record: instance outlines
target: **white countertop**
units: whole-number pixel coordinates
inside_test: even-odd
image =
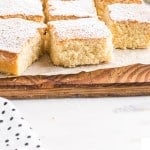
[[[38,132],[45,147],[49,150],[111,150],[140,150],[140,142],[141,138],[150,137],[150,97],[132,97],[127,98],[110,98],[88,99],[60,99],[29,101],[30,100],[22,101],[13,101],[13,102],[23,114],[27,120],[31,123],[32,127]]]

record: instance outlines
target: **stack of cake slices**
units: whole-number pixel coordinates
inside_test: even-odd
[[[150,6],[146,5],[140,0],[85,0],[30,0],[6,0],[4,1],[0,1],[0,72],[9,74],[20,75],[36,60],[44,53],[48,53],[53,64],[65,67],[74,67],[82,65],[92,65],[106,62],[110,62],[113,54],[113,48],[124,49],[142,49],[150,47]]]

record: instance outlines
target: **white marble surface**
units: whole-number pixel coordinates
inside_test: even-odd
[[[150,97],[132,97],[127,98],[110,98],[88,99],[60,99],[29,101],[12,101],[24,115],[26,119],[30,122],[33,127],[39,134],[43,143],[48,150],[111,150],[140,150],[140,143],[141,139],[146,137],[150,137]]]

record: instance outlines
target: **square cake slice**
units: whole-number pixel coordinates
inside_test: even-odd
[[[132,3],[130,4],[135,3],[141,4],[142,2],[142,0],[95,0],[96,7],[98,15],[101,19],[105,20],[104,16],[105,17],[104,15],[105,11],[105,10],[107,7],[107,5],[118,3],[123,3],[128,4]]]
[[[43,53],[44,41],[43,41],[45,29],[46,28],[45,24],[26,20],[18,18],[12,18],[10,19],[0,19],[0,72],[5,73],[17,75],[19,75],[24,72],[27,67],[29,66]]]
[[[111,4],[113,5],[108,5],[108,10],[106,15],[107,17],[107,22],[112,32],[113,36],[113,41],[115,48],[126,49],[126,48],[133,49],[138,49],[146,48],[150,47],[150,6],[143,4]]]
[[[82,65],[100,64],[100,63],[104,62],[108,62],[111,60],[113,48],[112,42],[112,38],[111,33],[107,27],[104,22],[102,22],[95,18],[82,18],[84,19],[69,20],[53,21],[48,23],[49,26],[50,42],[51,47],[49,51],[51,59],[53,63],[53,64],[62,66],[67,67],[74,67]]]
[[[86,3],[85,0],[45,0],[46,2],[46,7],[45,12],[47,19],[47,21],[62,20],[74,19],[81,18],[97,17],[96,8],[93,0],[86,0]]]
[[[42,2],[41,0],[0,0],[0,18],[6,19],[11,18],[19,18],[35,21],[39,22],[43,22],[45,18],[44,15],[43,11]]]

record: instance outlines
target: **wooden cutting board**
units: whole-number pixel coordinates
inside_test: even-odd
[[[108,69],[103,69],[90,72],[82,72],[78,74],[63,75],[45,76],[24,76],[0,79],[0,96],[5,97],[11,99],[18,99],[49,98],[80,97],[95,97],[118,96],[139,96],[150,95],[150,65],[135,64],[137,65],[133,65],[124,67]]]

